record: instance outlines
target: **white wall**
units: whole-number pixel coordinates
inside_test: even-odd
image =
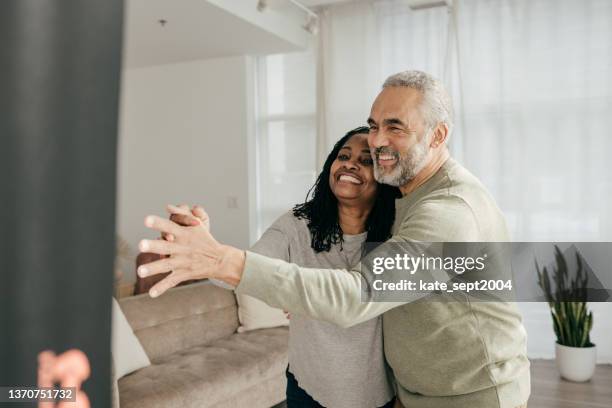
[[[253,63],[249,57],[233,57],[143,68],[127,69],[123,72],[121,106],[118,183],[118,232],[131,245],[135,254],[138,241],[145,237],[155,237],[154,233],[143,226],[144,217],[148,214],[165,215],[164,208],[167,203],[186,203],[203,205],[210,215],[214,236],[222,242],[244,248],[248,246],[251,220],[249,213],[249,180],[254,174],[250,170],[254,165],[248,154],[253,132]],[[135,279],[133,262],[123,262],[124,281],[131,281]],[[237,208],[227,208],[231,197],[236,197]]]

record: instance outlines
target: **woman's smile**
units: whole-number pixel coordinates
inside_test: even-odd
[[[363,180],[357,175],[346,171],[339,171],[337,177],[338,182],[344,183],[355,184],[359,185],[363,184]]]

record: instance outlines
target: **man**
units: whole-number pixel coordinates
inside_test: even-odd
[[[526,357],[526,336],[516,305],[504,302],[361,302],[361,275],[358,269],[351,271],[304,268],[221,244],[214,239],[206,228],[183,227],[159,217],[150,216],[144,221],[147,226],[172,236],[172,242],[160,240],[143,240],[139,249],[172,256],[139,268],[141,277],[172,270],[172,274],[152,288],[150,296],[157,296],[184,280],[207,277],[219,279],[236,287],[236,292],[251,295],[275,307],[345,326],[350,326],[383,314],[385,354],[396,381],[398,398],[406,408],[438,408],[514,408],[526,406],[530,391],[529,363]],[[375,162],[375,175],[378,181],[400,187],[403,197],[396,202],[397,212],[391,241],[399,243],[472,242],[501,242],[509,240],[502,214],[489,194],[476,178],[451,158],[446,145],[452,126],[452,108],[449,96],[439,82],[424,72],[408,71],[388,77],[373,105],[368,123],[371,129],[368,140]],[[185,214],[174,219],[185,225],[197,226],[198,222]]]

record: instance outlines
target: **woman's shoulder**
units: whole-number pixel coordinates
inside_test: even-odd
[[[307,230],[306,220],[299,218],[294,215],[293,210],[289,210],[277,218],[271,226],[270,228],[274,228],[288,234],[296,233],[305,229]]]
[[[310,237],[308,228],[304,221],[294,216],[292,212],[288,211],[279,217],[266,229],[258,240],[251,248],[252,251],[267,256],[271,256],[289,261],[295,261],[291,254],[297,254],[305,248],[309,248]]]

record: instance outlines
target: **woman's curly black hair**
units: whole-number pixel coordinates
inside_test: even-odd
[[[343,232],[339,226],[338,202],[330,187],[329,182],[332,163],[336,158],[340,150],[353,135],[369,133],[369,128],[364,126],[351,130],[336,143],[325,161],[323,168],[315,183],[308,193],[304,203],[296,205],[293,209],[294,216],[300,219],[305,219],[311,234],[311,246],[316,252],[329,251],[332,245],[343,242]],[[366,221],[365,227],[367,232],[366,242],[382,242],[391,237],[391,229],[395,219],[395,199],[402,196],[398,188],[383,184],[378,184],[377,193],[374,205]]]

